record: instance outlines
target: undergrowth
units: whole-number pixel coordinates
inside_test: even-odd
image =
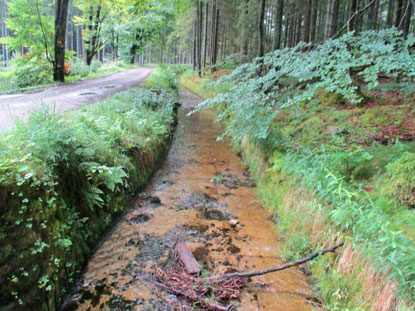
[[[13,130],[0,136],[0,264],[1,285],[0,304],[2,310],[56,310],[60,303],[65,287],[74,280],[88,257],[91,249],[101,239],[102,235],[109,227],[127,208],[126,200],[146,183],[167,147],[175,119],[174,112],[177,100],[177,92],[175,75],[167,71],[158,70],[155,74],[156,78],[146,84],[150,89],[139,88],[120,93],[102,102],[84,107],[79,111],[68,114],[56,114],[46,108],[31,115],[27,122],[19,121]]]
[[[393,29],[379,33],[369,32],[356,36],[347,35],[339,39],[328,41],[311,52],[305,52],[306,46],[301,44],[295,48],[273,52],[264,58],[264,73],[260,76],[255,75],[262,63],[258,60],[242,66],[221,79],[208,78],[213,84],[200,81],[189,73],[181,78],[182,83],[205,98],[214,98],[205,102],[199,109],[217,107],[220,113],[219,119],[227,125],[226,135],[233,138],[235,145],[243,145],[242,151],[247,157],[248,164],[259,182],[259,195],[265,206],[275,209],[279,228],[286,239],[286,260],[298,258],[340,239],[347,241],[347,248],[336,257],[318,259],[308,266],[313,275],[317,291],[329,310],[409,310],[415,298],[415,231],[413,225],[415,220],[414,201],[414,158],[415,120],[412,77],[414,68],[404,68],[413,58],[412,51],[406,48],[414,43],[412,37],[405,41]],[[392,86],[389,81],[384,88],[379,74],[399,81]],[[219,92],[217,88],[229,84],[233,86]],[[261,154],[264,164],[253,155]]]

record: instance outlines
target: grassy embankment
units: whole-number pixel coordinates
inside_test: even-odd
[[[22,78],[16,77],[16,71],[13,66],[11,68],[0,70],[0,94],[7,94],[19,92],[34,92],[49,86],[57,85],[59,83],[53,82],[52,75],[46,75],[38,71],[22,72]],[[78,81],[103,77],[116,73],[131,69],[138,68],[139,66],[135,64],[131,65],[121,61],[117,61],[113,62],[109,62],[102,64],[99,62],[95,62],[89,67],[82,62],[74,62],[70,67],[69,75],[65,79],[65,83],[72,83]]]
[[[366,105],[348,107],[336,96],[321,92],[313,105],[302,105],[298,110],[302,111],[299,117],[290,108],[282,109],[274,120],[267,139],[256,140],[246,136],[241,140],[232,141],[234,145],[244,156],[245,162],[258,183],[258,195],[265,207],[274,210],[277,228],[285,239],[284,255],[286,260],[293,260],[342,240],[346,240],[346,245],[338,254],[321,257],[306,265],[305,269],[310,275],[310,280],[315,286],[316,294],[326,309],[333,310],[413,310],[415,263],[414,252],[415,224],[414,195],[412,191],[415,162],[413,141],[414,136],[415,102],[413,95],[396,92],[394,83],[379,85],[377,91],[370,93],[371,98]],[[181,84],[206,100],[227,89],[226,85],[210,86],[209,82],[217,79],[222,73],[200,79],[192,72],[188,71],[181,76]],[[223,121],[230,122],[232,115]]]
[[[178,94],[175,73],[168,69],[162,70],[157,69],[145,83],[145,88],[136,88],[116,95],[102,102],[87,106],[71,114],[53,114],[49,111],[40,111],[33,114],[28,121],[17,124],[15,129],[0,136],[0,276],[1,281],[0,310],[57,310],[68,285],[74,282],[94,247],[104,234],[130,206],[129,201],[147,182],[167,149],[175,121],[175,110]]]

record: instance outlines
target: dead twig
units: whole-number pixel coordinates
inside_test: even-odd
[[[279,266],[263,270],[256,271],[252,272],[232,273],[224,274],[219,276],[209,277],[208,280],[211,280],[223,278],[246,278],[263,275],[284,270],[294,266],[300,265],[312,260],[317,257],[326,253],[333,252],[338,248],[344,245],[345,241],[335,246],[318,252],[317,252],[293,262],[289,263]]]
[[[186,265],[193,255],[188,254],[189,252],[185,243],[175,243],[169,258],[170,260],[165,271],[157,266],[152,276],[144,279],[158,287],[171,293],[181,299],[181,303],[175,303],[180,310],[191,310],[192,306],[197,305],[199,310],[214,311],[228,311],[233,307],[232,303],[226,306],[230,301],[239,299],[242,289],[248,285],[248,279],[252,277],[280,271],[306,263],[321,255],[331,252],[344,245],[344,241],[336,246],[311,254],[311,255],[290,263],[264,270],[249,272],[245,272],[229,273],[217,276],[213,276],[205,278],[200,277],[197,273],[189,273],[189,269]],[[183,259],[183,252],[187,254]]]
[[[160,288],[165,290],[177,296],[181,296],[190,300],[194,302],[198,302],[200,305],[208,308],[208,310],[229,311],[230,309],[233,305],[232,304],[227,306],[226,307],[216,303],[210,302],[205,298],[198,296],[186,293],[186,292],[175,289],[172,288],[163,284],[152,280],[147,278],[145,278],[147,281],[155,285]]]

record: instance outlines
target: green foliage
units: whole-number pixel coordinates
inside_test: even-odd
[[[70,69],[70,75],[73,76],[87,77],[90,73],[97,73],[103,64],[99,61],[92,61],[91,66],[87,66],[82,60],[76,60],[71,64]]]
[[[73,280],[88,256],[90,251],[108,227],[126,207],[122,199],[135,192],[147,182],[156,163],[166,146],[174,121],[174,109],[177,91],[170,89],[159,92],[143,89],[132,89],[99,103],[85,106],[79,111],[66,115],[56,114],[46,108],[31,115],[27,122],[19,122],[14,130],[0,136],[0,241],[2,248],[0,255],[0,267],[8,267],[0,272],[1,279],[9,280],[1,285],[5,303],[18,304],[20,299],[25,309],[33,309],[33,304],[48,303],[60,297],[67,281]],[[169,76],[160,72],[158,77],[165,86],[169,84]],[[146,105],[146,98],[158,103],[157,107]],[[36,299],[28,298],[34,291]]]
[[[371,178],[375,174],[375,169],[372,163],[373,155],[367,150],[363,148],[358,148],[352,151],[347,151],[330,154],[328,161],[332,170],[335,171],[338,176],[344,176],[347,181],[367,179]]]
[[[70,67],[70,74],[71,76],[75,76],[86,77],[90,72],[90,68],[81,60],[77,60],[73,62]]]
[[[41,85],[49,83],[52,81],[52,65],[44,56],[40,55],[36,56],[32,55],[29,57],[20,57],[16,58],[13,62],[16,68],[14,72],[12,80],[15,81],[18,88],[23,88],[36,85]]]
[[[103,65],[102,64],[100,61],[94,61],[91,63],[90,70],[90,71],[94,73],[98,72],[99,68]]]
[[[32,54],[36,56],[40,55],[45,58],[48,54],[51,60],[52,59],[53,45],[53,32],[50,31],[54,28],[53,5],[53,1],[47,0],[36,0],[28,2],[24,0],[17,0],[8,2],[8,17],[6,21],[8,28],[15,34],[1,40],[7,42],[10,48],[20,52],[22,46],[30,49]]]
[[[1,42],[8,44],[8,47],[16,52],[13,64],[15,71],[13,82],[20,88],[35,85],[43,84],[49,82],[51,78],[53,53],[53,38],[54,34],[50,30],[54,28],[53,15],[53,1],[34,0],[29,3],[23,0],[8,2],[8,18],[6,19],[7,27],[13,32],[13,36],[2,38]],[[23,46],[30,51],[22,55],[18,55],[21,51]]]
[[[218,93],[227,91],[233,86],[230,83],[226,84],[220,84],[222,85],[215,84],[213,85],[213,81],[217,80],[216,76],[218,72],[213,75],[209,72],[204,76],[202,78],[198,78],[197,73],[189,68],[183,72],[180,76],[180,82],[188,89],[200,97],[204,99],[214,98]]]
[[[150,88],[154,90],[171,89],[178,90],[178,73],[183,69],[180,67],[173,67],[161,65],[159,69],[154,70],[152,75],[145,81],[145,85]]]
[[[222,62],[215,65],[216,68],[220,68],[221,70],[228,69],[233,69],[237,68],[240,64],[240,55],[238,54],[233,54],[225,57],[225,58]]]
[[[245,135],[250,134],[256,139],[262,139],[267,137],[271,124],[280,111],[288,107],[297,118],[301,113],[300,108],[302,104],[314,105],[316,96],[322,91],[339,95],[343,98],[345,103],[354,104],[364,103],[365,97],[359,89],[362,84],[367,85],[368,89],[372,89],[378,85],[378,74],[396,78],[399,75],[404,75],[409,79],[415,75],[414,52],[408,49],[415,41],[415,37],[411,35],[406,40],[394,29],[377,32],[369,31],[361,33],[357,36],[349,33],[336,40],[329,40],[307,52],[308,45],[301,43],[296,47],[279,50],[267,55],[263,59],[263,64],[267,71],[259,77],[257,73],[261,66],[261,59],[241,66],[214,84],[217,85],[234,83],[232,88],[212,99],[201,104],[200,108],[204,108],[226,104],[226,108],[218,119],[224,119],[229,115],[233,115],[233,119],[228,125],[225,134],[240,140]],[[287,84],[287,79],[292,84]]]
[[[393,162],[387,165],[387,174],[390,178],[389,180],[390,184],[388,188],[389,193],[394,196],[398,198],[402,203],[413,206],[415,205],[415,153],[409,152],[405,152],[402,156]]]

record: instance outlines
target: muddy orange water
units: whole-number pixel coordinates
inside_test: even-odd
[[[263,269],[281,264],[281,251],[282,245],[274,231],[274,225],[269,214],[260,206],[255,197],[255,185],[249,178],[239,158],[227,143],[215,141],[221,130],[215,122],[215,113],[211,111],[200,112],[189,117],[185,116],[200,100],[189,92],[181,90],[182,107],[179,111],[179,122],[175,137],[165,162],[134,207],[120,222],[92,256],[76,291],[65,307],[66,310],[175,310],[172,301],[177,301],[176,297],[155,287],[141,278],[166,261],[171,246],[178,237],[186,242],[205,271],[212,273]],[[234,310],[250,310],[299,311],[312,310],[313,293],[304,274],[297,267],[285,271],[254,278],[252,283],[243,291],[240,302],[235,302]]]

